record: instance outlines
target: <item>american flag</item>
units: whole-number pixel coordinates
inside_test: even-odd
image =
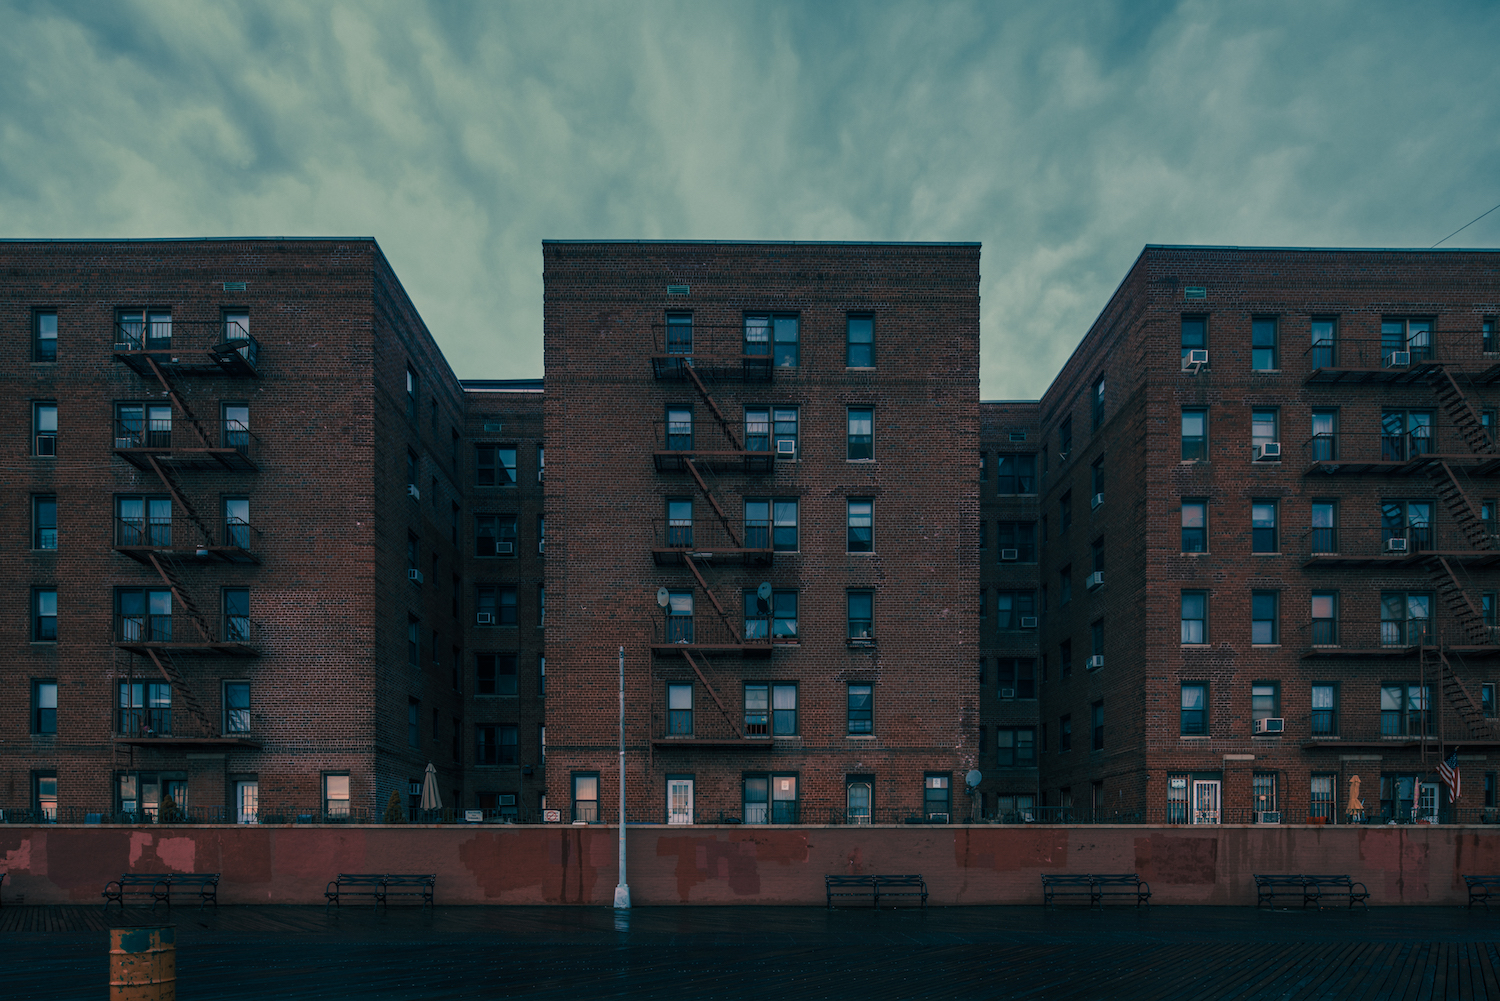
[[[1461,780],[1458,768],[1458,757],[1455,750],[1448,759],[1439,764],[1437,770],[1442,780],[1449,788],[1452,801],[1456,803],[1460,797]]]

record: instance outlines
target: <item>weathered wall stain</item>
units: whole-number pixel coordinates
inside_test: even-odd
[[[1152,884],[1153,892],[1157,885],[1212,885],[1218,881],[1218,860],[1219,838],[1214,835],[1180,836],[1154,833],[1147,837],[1135,837],[1135,871]]]

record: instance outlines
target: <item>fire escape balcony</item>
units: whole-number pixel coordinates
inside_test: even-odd
[[[1304,383],[1321,385],[1416,384],[1423,383],[1437,366],[1454,363],[1477,365],[1485,363],[1476,353],[1462,351],[1456,343],[1440,336],[1441,331],[1425,331],[1402,337],[1358,339],[1340,337],[1336,339],[1317,342],[1303,352],[1310,370]]]
[[[171,420],[115,421],[114,452],[138,468],[151,472],[153,460],[174,471],[211,470],[238,472],[258,472],[259,439],[241,421],[220,420],[216,446],[207,446],[190,427],[173,427]]]
[[[1441,461],[1469,475],[1492,475],[1500,470],[1500,453],[1475,453],[1455,429],[1434,429],[1424,433],[1410,433],[1393,435],[1340,433],[1316,435],[1304,443],[1304,457],[1308,464],[1304,474],[1373,474],[1397,476],[1427,475],[1433,463]]]
[[[225,375],[237,377],[258,377],[258,341],[239,323],[218,321],[188,321],[170,319],[117,322],[114,326],[114,356],[144,378],[157,378],[153,366],[164,375]]]
[[[1486,624],[1486,642],[1474,643],[1457,618],[1444,609],[1435,607],[1436,615],[1428,618],[1382,619],[1316,619],[1297,627],[1296,645],[1303,647],[1303,659],[1378,658],[1406,658],[1416,656],[1422,648],[1438,648],[1473,656],[1500,656],[1500,626]]]
[[[260,652],[260,633],[258,623],[245,616],[225,616],[218,624],[218,634],[204,638],[189,615],[116,615],[112,635],[112,643],[115,648],[147,656],[150,651],[173,654],[203,654],[248,657],[258,656]]]
[[[701,471],[722,472],[768,473],[774,470],[776,454],[769,436],[749,437],[742,448],[712,427],[699,427],[696,433],[679,433],[662,422],[657,422],[653,456],[656,472],[687,472],[689,460]]]
[[[677,522],[666,519],[655,519],[653,557],[657,565],[672,566],[685,565],[682,557],[687,556],[700,566],[765,565],[771,563],[773,555],[769,526],[748,525],[736,540],[722,524],[715,521]]]
[[[230,519],[220,526],[221,538],[213,544],[202,542],[202,532],[186,518],[174,515],[170,520],[115,518],[114,550],[150,567],[152,554],[176,561],[218,562],[241,565],[259,565],[260,530],[244,521]]]
[[[703,382],[767,383],[772,381],[774,369],[769,342],[747,344],[743,325],[679,325],[653,324],[654,349],[651,358],[654,377],[661,381],[692,382],[694,374]]]
[[[1398,530],[1373,527],[1355,529],[1315,528],[1309,531],[1299,547],[1303,568],[1336,569],[1425,569],[1425,565],[1435,557],[1443,557],[1451,563],[1472,567],[1500,566],[1500,549],[1489,550],[1473,548],[1455,525],[1445,519],[1441,525],[1424,527],[1406,526]]]
[[[651,645],[653,652],[663,655],[672,655],[704,653],[733,653],[768,656],[776,644],[796,643],[795,637],[772,639],[769,630],[752,624],[749,636],[738,634],[720,619],[700,615],[696,616],[658,616],[653,623]]]

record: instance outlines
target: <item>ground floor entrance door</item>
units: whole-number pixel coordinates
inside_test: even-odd
[[[1220,824],[1220,800],[1221,782],[1217,780],[1194,780],[1192,786],[1193,808],[1192,823],[1197,824]]]
[[[693,778],[668,778],[667,783],[667,801],[668,823],[684,825],[693,823]]]
[[[258,823],[258,781],[237,781],[235,785],[236,823],[247,824]]]

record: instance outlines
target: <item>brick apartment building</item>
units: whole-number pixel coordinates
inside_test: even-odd
[[[1500,403],[1500,345],[1494,341],[1500,294],[1494,252],[1290,250],[1147,246],[1040,403],[1040,765],[1044,803],[1076,815],[1173,822],[1250,822],[1261,816],[1343,822],[1354,778],[1368,817],[1478,818],[1477,806],[1494,806],[1495,686],[1500,677],[1494,598],[1500,586],[1494,410]],[[1440,749],[1460,752],[1464,810],[1453,812],[1435,774]]]
[[[648,822],[820,823],[970,815],[963,777],[975,762],[978,715],[977,654],[978,244],[544,243],[547,479],[545,508],[561,528],[548,545],[548,793],[566,819],[612,819],[616,811],[618,650],[625,649],[629,815]]]

